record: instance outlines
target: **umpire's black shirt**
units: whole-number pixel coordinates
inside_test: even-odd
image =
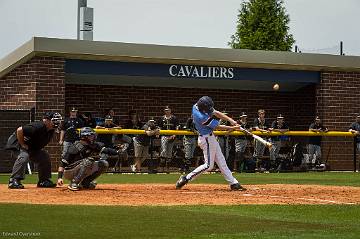
[[[29,151],[39,150],[43,148],[49,143],[53,136],[55,130],[54,129],[48,130],[44,122],[40,121],[36,122],[34,122],[24,126],[22,126],[24,137],[25,142],[28,147],[29,147]]]
[[[63,125],[62,124],[61,130],[65,131],[64,137],[64,141],[68,142],[72,142],[72,143],[79,139],[79,135],[76,129],[84,127],[84,125],[83,121],[79,118],[65,118]]]

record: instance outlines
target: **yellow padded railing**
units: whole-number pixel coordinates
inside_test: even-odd
[[[334,131],[322,132],[300,131],[289,131],[284,133],[273,131],[268,133],[264,133],[259,131],[252,131],[253,134],[258,135],[263,137],[272,136],[284,136],[282,135],[289,136],[318,136],[341,137],[355,137],[356,135],[350,132]],[[95,129],[97,134],[145,134],[145,130],[127,129]],[[160,135],[196,135],[198,134],[191,131],[181,130],[160,130]],[[247,135],[240,131],[226,132],[228,131],[214,131],[214,135],[227,135],[236,136]]]

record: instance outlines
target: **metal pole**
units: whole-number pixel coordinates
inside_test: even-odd
[[[81,39],[80,38],[80,8],[82,7],[86,7],[87,5],[87,0],[78,0],[77,18],[77,40]]]
[[[353,162],[354,172],[356,172],[357,168],[356,169],[357,163],[357,142],[356,137],[354,137],[353,142]]]
[[[295,45],[295,50],[296,54],[298,51],[298,47],[299,46]]]
[[[340,41],[340,55],[343,55],[343,43],[344,42]]]

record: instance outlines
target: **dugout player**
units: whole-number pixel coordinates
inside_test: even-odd
[[[313,136],[309,137],[308,151],[309,155],[310,167],[312,167],[312,163],[314,160],[315,164],[315,165],[319,165],[321,167],[325,170],[325,163],[321,158],[321,144],[322,136]],[[327,132],[328,130],[321,122],[320,116],[316,116],[316,117],[314,121],[309,127],[309,131],[316,132]]]
[[[106,159],[110,155],[117,155],[119,152],[113,149],[104,147],[104,144],[95,141],[96,139],[96,134],[94,130],[88,127],[84,127],[80,129],[80,140],[75,142],[69,148],[61,162],[58,171],[58,178],[57,182],[58,186],[63,186],[63,177],[71,181],[68,186],[68,190],[77,191],[82,188],[87,189],[93,189],[97,186],[94,180],[107,170],[109,165]]]
[[[233,119],[214,109],[214,104],[211,98],[207,96],[202,96],[192,108],[192,115],[197,131],[199,132],[198,143],[204,154],[204,163],[185,176],[180,177],[176,184],[176,188],[180,189],[190,181],[206,171],[212,170],[213,169],[215,161],[218,166],[225,179],[230,185],[230,190],[245,190],[233,176],[227,165],[218,142],[213,132],[215,129],[232,131],[235,130],[239,130],[242,128]],[[215,118],[219,118],[230,122],[231,126],[220,125],[218,120]]]
[[[121,127],[120,127],[114,123],[113,124],[113,119],[111,115],[106,115],[105,118],[104,123],[102,123],[96,126],[96,129],[121,129]],[[98,141],[104,144],[106,148],[107,147],[112,148],[114,147],[115,135],[111,134],[100,134],[98,137]]]
[[[129,112],[128,119],[124,125],[125,129],[141,129],[143,127],[143,123],[142,123],[138,114],[137,111],[133,110],[130,110]]]
[[[141,129],[145,130],[145,134],[141,134],[136,136],[137,137],[133,137],[135,156],[134,163],[131,167],[132,171],[135,172],[141,172],[141,165],[144,161],[149,155],[149,151],[150,141],[153,136],[159,135],[160,131],[156,126],[155,121],[156,120],[150,119]]]
[[[77,116],[78,110],[74,107],[72,107],[69,113],[69,117],[66,118],[61,126],[59,144],[63,146],[62,155],[60,156],[64,157],[68,149],[75,141],[79,139],[77,129],[82,127],[84,126],[84,122]]]
[[[360,115],[359,113],[356,117],[356,121],[351,124],[349,128],[349,132],[350,132],[356,135],[355,140],[356,140],[357,150],[360,151],[360,135],[359,137],[360,133]]]
[[[84,126],[85,127],[95,128],[96,126],[96,120],[93,118],[91,113],[90,112],[86,112],[82,114],[80,118],[83,120]]]
[[[231,147],[230,142],[230,136],[228,135],[220,135],[216,137],[219,143],[221,149],[226,161],[229,168],[231,167],[232,162],[230,162],[230,157],[229,159]],[[225,125],[229,126],[230,125],[229,122],[225,121],[221,119],[219,123],[221,125]],[[226,112],[222,112],[223,114],[228,115],[228,113]]]
[[[8,186],[9,189],[22,189],[25,187],[21,184],[21,180],[25,179],[25,172],[26,166],[29,161],[30,160],[38,165],[38,179],[37,187],[42,187],[47,188],[57,186],[51,180],[51,163],[49,155],[43,148],[50,142],[53,137],[55,131],[59,126],[62,120],[62,116],[58,113],[51,112],[47,112],[41,121],[31,123],[18,128],[9,138],[6,148],[14,151],[18,153],[18,156],[14,164]]]
[[[268,160],[263,160],[260,162],[260,157],[263,157],[265,150],[266,146],[256,140],[255,139],[254,146],[254,152],[253,157],[255,161],[260,163],[258,166],[260,166],[260,170],[264,170],[268,168],[269,162]],[[267,120],[265,118],[265,110],[259,108],[258,113],[258,117],[254,121],[253,129],[257,131],[262,131],[260,132],[268,133],[269,124]]]
[[[184,135],[183,139],[184,151],[185,155],[185,159],[183,167],[183,171],[188,173],[190,169],[191,162],[193,161],[194,153],[197,146],[197,136],[195,135]],[[185,127],[184,125],[184,130],[186,130],[194,132],[196,131],[194,122],[192,117],[189,117],[186,122]]]
[[[176,135],[164,135],[162,136],[161,137],[161,145],[160,154],[161,162],[166,162],[166,164],[171,161],[173,148],[175,141]],[[179,129],[179,124],[177,118],[173,115],[168,105],[164,109],[164,114],[159,120],[157,124],[160,129],[163,130],[175,130]]]
[[[245,152],[246,148],[249,143],[249,138],[245,135],[241,136],[236,136],[235,139],[235,159],[238,163],[237,171],[241,173],[244,168],[247,171],[254,171],[255,169],[255,165],[254,160],[245,160]],[[240,119],[237,123],[244,129],[250,130],[250,126],[247,121],[247,114],[243,111],[241,117],[240,115]]]
[[[284,136],[272,136],[271,139],[272,144],[272,148],[270,150],[270,161],[273,163],[275,163],[280,151],[282,145],[282,141],[284,141]],[[284,118],[280,113],[277,117],[277,119],[273,121],[272,125],[270,130],[273,131],[283,133],[289,131],[289,127],[285,121],[284,122]],[[266,169],[269,170],[269,169],[270,168]]]

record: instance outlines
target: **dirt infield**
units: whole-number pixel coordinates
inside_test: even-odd
[[[98,205],[130,205],[134,206],[141,205],[227,205],[250,204],[360,204],[360,187],[330,186],[308,185],[288,185],[282,184],[268,185],[244,185],[248,190],[244,192],[234,191],[230,191],[228,185],[202,184],[191,184],[187,185],[181,190],[176,190],[174,185],[166,184],[101,184],[94,190],[85,190],[74,192],[68,190],[65,186],[60,188],[48,189],[36,188],[36,185],[25,185],[26,188],[22,190],[9,190],[6,185],[0,185],[0,203],[19,203],[42,204],[65,204]]]

